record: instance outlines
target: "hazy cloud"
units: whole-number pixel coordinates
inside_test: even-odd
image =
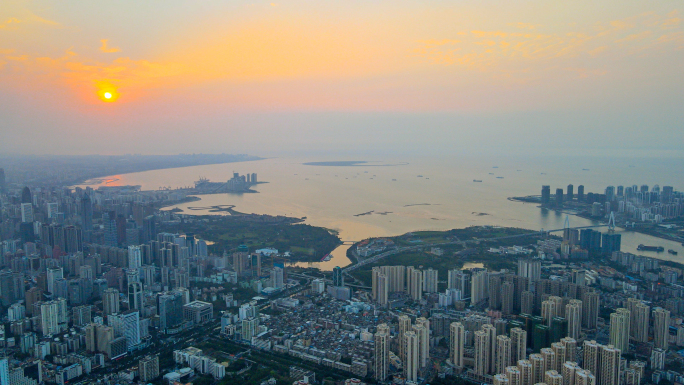
[[[110,53],[120,52],[121,50],[117,47],[108,47],[108,39],[103,39],[99,41],[102,43],[100,50],[101,52]]]
[[[574,58],[603,56],[609,54],[615,61],[619,58],[618,54],[633,54],[660,47],[664,44],[673,45],[684,42],[676,11],[663,16],[650,12],[632,17],[605,22],[584,30],[571,29],[564,32],[542,33],[538,26],[525,23],[507,23],[514,30],[471,30],[469,35],[457,41],[448,49],[422,41],[423,47],[414,50],[414,54],[436,64],[451,66],[461,66],[481,71],[494,70],[506,70],[507,74],[515,73],[526,62],[535,62],[543,68],[551,69],[568,62]],[[589,76],[605,74],[604,70],[593,70],[584,66],[578,67],[573,66],[571,70],[584,78]],[[655,26],[676,30],[666,34],[656,35],[650,29]],[[516,32],[515,29],[527,29],[531,32]],[[442,40],[437,39],[428,41],[451,41],[448,37]],[[568,23],[568,27],[578,28],[574,23]]]

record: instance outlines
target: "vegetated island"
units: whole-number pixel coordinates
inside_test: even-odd
[[[298,218],[240,213],[233,210],[234,206],[228,207],[216,206],[221,210],[230,210],[230,215],[217,215],[187,216],[180,223],[164,224],[160,230],[173,233],[191,233],[197,235],[202,239],[213,242],[209,247],[209,251],[218,255],[236,250],[240,245],[247,245],[251,252],[263,248],[274,248],[282,252],[290,251],[290,262],[306,261],[311,262],[317,262],[340,245],[341,241],[336,232],[328,229],[300,223],[304,220]]]
[[[355,259],[361,262],[383,252],[411,248],[364,265],[350,272],[352,277],[369,286],[371,282],[371,271],[374,266],[395,265],[413,266],[425,269],[432,268],[438,271],[440,277],[446,277],[448,270],[471,266],[476,267],[483,266],[493,270],[507,269],[516,270],[517,260],[506,255],[489,252],[490,248],[514,246],[532,247],[539,238],[539,232],[527,229],[489,226],[474,226],[465,228],[445,231],[421,231],[411,232],[395,237],[371,238],[355,244],[350,248],[348,254]],[[358,251],[374,243],[379,244],[382,249],[366,257],[361,257]],[[519,237],[504,239],[490,239],[516,235]]]

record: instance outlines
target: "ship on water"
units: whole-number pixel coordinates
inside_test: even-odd
[[[649,251],[662,252],[664,251],[664,247],[660,246],[648,246],[643,244],[639,244],[641,245],[638,245],[637,250],[642,251]]]

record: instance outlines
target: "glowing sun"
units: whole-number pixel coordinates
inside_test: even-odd
[[[113,102],[117,100],[119,95],[117,91],[112,87],[106,87],[99,89],[97,93],[100,100],[104,102]]]

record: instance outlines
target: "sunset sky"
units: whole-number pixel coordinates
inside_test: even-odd
[[[684,156],[684,3],[677,1],[423,1],[227,1],[151,0],[147,1],[3,0],[0,4],[0,153],[89,154],[231,152],[271,155],[303,153],[339,154],[517,153],[620,154]]]

